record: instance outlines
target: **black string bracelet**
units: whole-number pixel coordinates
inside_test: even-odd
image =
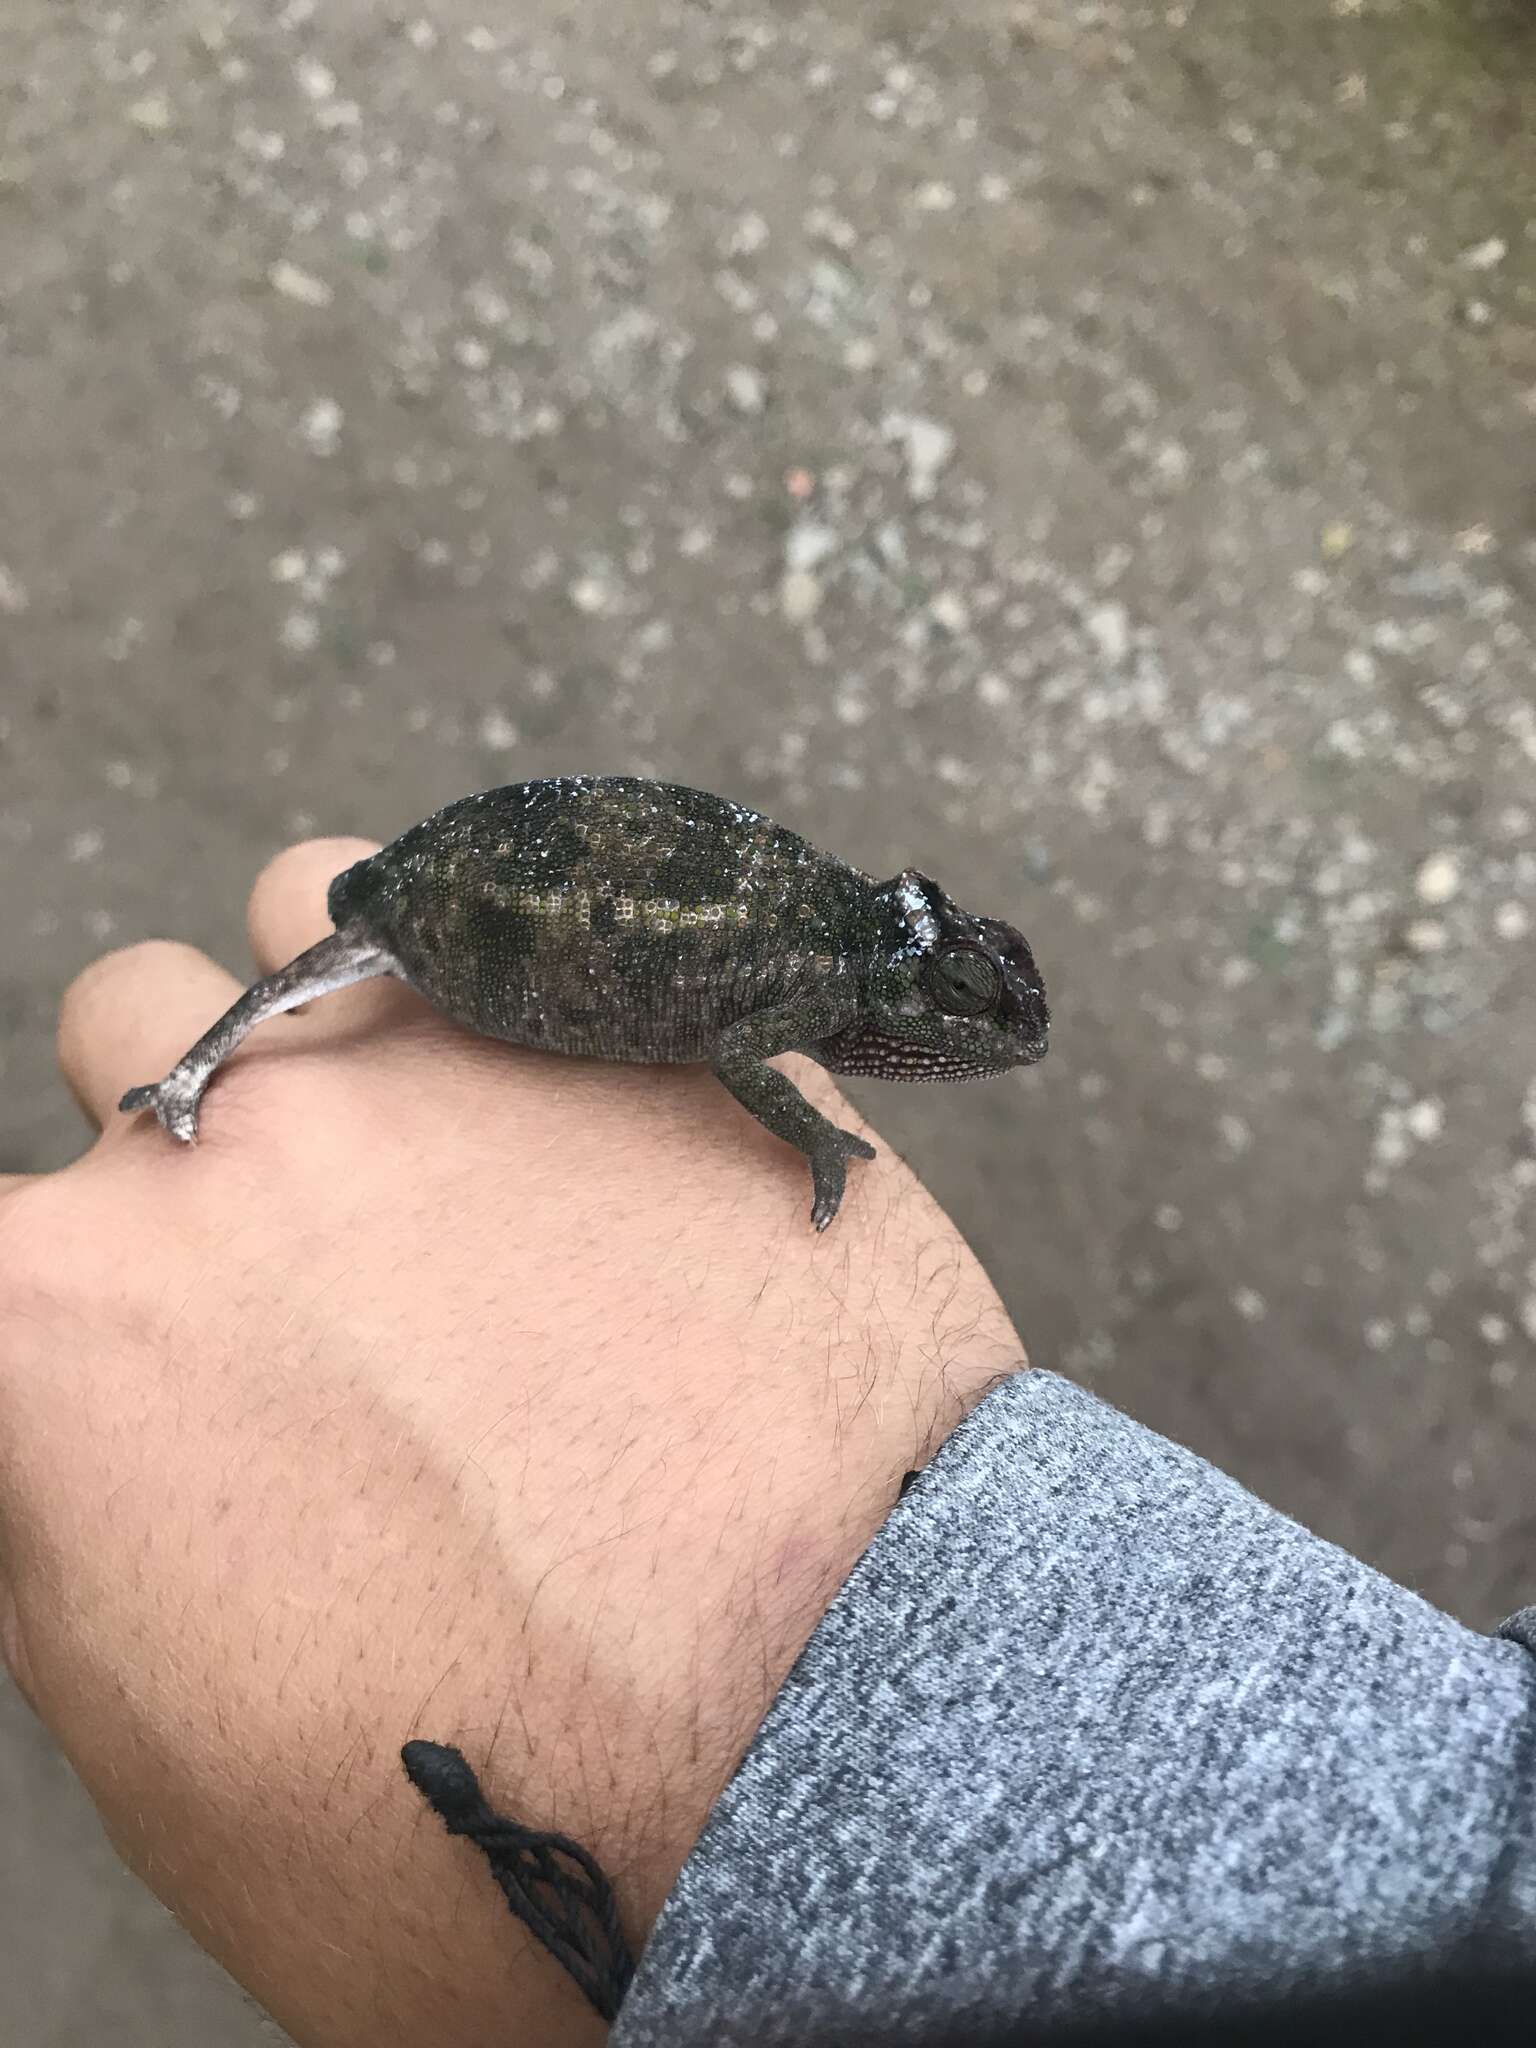
[[[467,1837],[482,1851],[513,1913],[564,1968],[605,2022],[615,2020],[634,1973],[634,1961],[619,1920],[612,1886],[595,1859],[580,1844],[561,1834],[530,1829],[496,1814],[486,1802],[474,1771],[457,1748],[415,1739],[404,1746],[400,1758],[413,1785],[439,1815],[451,1834]]]

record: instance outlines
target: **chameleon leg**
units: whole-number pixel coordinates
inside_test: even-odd
[[[389,953],[353,929],[334,932],[271,975],[253,984],[177,1063],[161,1082],[130,1089],[121,1099],[119,1109],[132,1113],[151,1108],[168,1134],[184,1143],[195,1142],[199,1102],[213,1073],[257,1025],[309,1001],[370,977],[397,971]]]
[[[815,1109],[788,1077],[765,1063],[776,1054],[814,1044],[847,1021],[845,1014],[823,1019],[814,1009],[791,1008],[744,1019],[724,1032],[713,1064],[715,1073],[734,1097],[769,1130],[807,1155],[813,1175],[813,1226],[823,1231],[837,1214],[844,1192],[848,1158],[874,1159],[876,1150],[862,1138],[838,1127]]]

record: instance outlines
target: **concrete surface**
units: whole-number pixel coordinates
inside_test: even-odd
[[[104,945],[175,933],[236,962],[246,884],[272,849],[315,829],[391,833],[466,789],[562,769],[658,772],[743,796],[882,873],[911,860],[1030,931],[1053,993],[1057,1050],[1038,1072],[967,1090],[859,1091],[983,1249],[1035,1351],[1469,1619],[1486,1624],[1536,1588],[1536,1051],[1536,701],[1536,321],[1536,35],[1519,0],[1245,0],[682,4],[165,4],[153,9],[8,0],[0,38],[0,1167],[49,1169],[84,1142],[51,1063],[51,1013],[68,978]],[[0,1707],[0,2030],[14,2047],[252,2043],[258,2022],[116,1867],[51,1748],[9,1696]]]

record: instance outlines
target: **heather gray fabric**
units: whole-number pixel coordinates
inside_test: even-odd
[[[1240,1995],[1338,1975],[1465,1938],[1509,1937],[1516,1953],[1536,1954],[1536,1667],[1527,1609],[1504,1640],[1479,1636],[1281,1516],[1205,1463],[1051,1374],[1028,1372],[993,1391],[941,1451],[865,1553],[786,1682],[668,1899],[612,2038],[614,2048],[818,2048],[879,2027],[892,2042],[1029,2014],[1049,2020],[1200,1992]]]

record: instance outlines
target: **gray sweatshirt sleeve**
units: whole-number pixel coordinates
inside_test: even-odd
[[[948,1441],[869,1546],[790,1674],[667,1900],[611,2039],[615,2048],[814,2048],[877,2029],[893,2043],[1029,2015],[1045,2023],[1198,1995],[1246,1996],[1335,1979],[1469,1939],[1536,1953],[1536,1610],[1523,1610],[1498,1638],[1481,1637],[1267,1507],[1221,1473],[1056,1376],[1036,1370],[995,1388]]]

